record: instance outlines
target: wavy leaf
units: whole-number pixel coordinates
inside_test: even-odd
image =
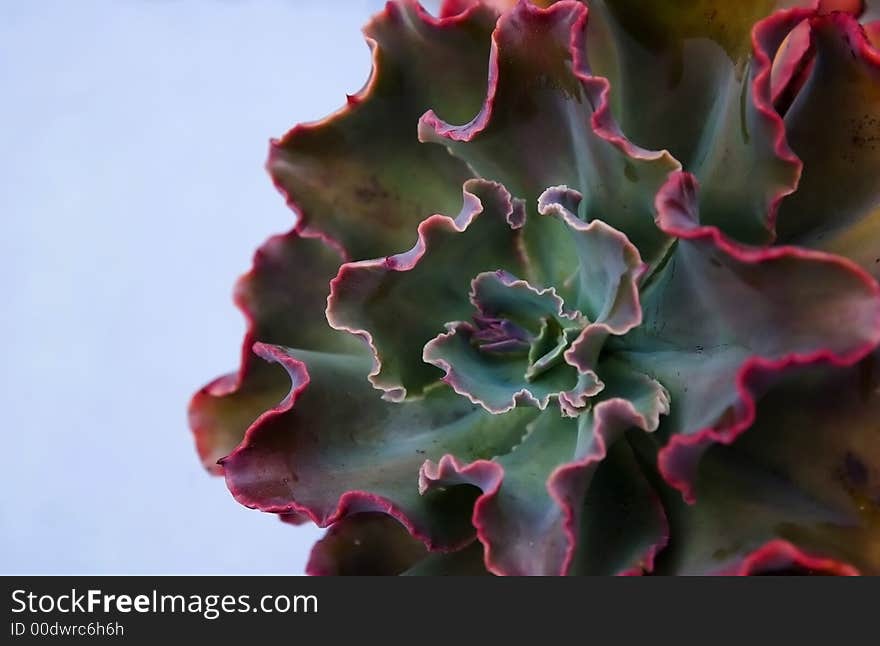
[[[367,339],[376,358],[369,379],[391,401],[403,400],[408,391],[415,396],[442,376],[435,367],[422,361],[422,348],[442,330],[445,323],[468,315],[471,306],[468,296],[471,279],[480,271],[501,269],[520,274],[524,265],[517,246],[517,231],[523,224],[524,213],[521,202],[513,201],[503,186],[483,180],[469,180],[463,188],[464,203],[456,219],[441,215],[433,215],[419,225],[417,244],[408,252],[380,259],[344,264],[333,282],[326,315],[331,326]]]
[[[424,544],[411,536],[403,525],[387,514],[374,512],[352,514],[332,525],[323,538],[313,546],[306,568],[306,573],[313,576],[339,576],[358,575],[377,576],[397,575],[406,571],[428,555]]]
[[[576,369],[564,361],[563,354],[583,326],[582,314],[568,311],[554,289],[537,290],[528,283],[502,271],[478,274],[472,283],[471,300],[475,306],[474,323],[458,321],[447,323],[447,331],[425,344],[423,355],[425,361],[445,371],[444,381],[457,392],[492,413],[504,413],[520,403],[531,404],[543,410],[552,398],[570,390],[570,398],[577,400],[589,396],[602,387],[597,378],[581,381]]]
[[[621,340],[618,355],[658,380],[671,391],[674,407],[663,428],[671,437],[659,460],[669,482],[691,498],[690,486],[700,454],[712,442],[729,443],[753,422],[755,396],[744,385],[750,370],[821,361],[849,364],[860,360],[880,342],[880,285],[854,264],[837,257],[792,247],[756,248],[741,247],[722,236],[716,228],[698,225],[696,181],[691,175],[680,174],[672,178],[657,197],[658,225],[679,239],[674,253],[643,294],[644,324]]]
[[[750,376],[749,388],[768,392],[758,403],[753,426],[728,447],[716,447],[707,452],[699,468],[696,505],[689,506],[669,501],[675,540],[660,559],[663,572],[685,574],[723,571],[737,568],[750,553],[769,541],[786,541],[816,559],[829,559],[866,574],[880,574],[880,435],[877,431],[880,414],[880,354],[874,353],[852,367],[814,365],[791,368],[783,372],[759,371]]]
[[[414,1],[390,3],[363,30],[372,53],[372,72],[365,88],[348,98],[347,105],[333,115],[315,123],[299,125],[271,145],[267,167],[274,182],[305,225],[329,233],[344,244],[353,259],[372,258],[410,243],[413,228],[424,218],[435,212],[454,212],[460,200],[459,186],[472,175],[466,164],[449,156],[442,147],[420,144],[414,135],[419,116],[432,105],[464,118],[478,108],[485,83],[485,66],[488,58],[489,36],[498,14],[482,5],[443,20],[432,17]]]
[[[718,226],[724,233],[740,241],[755,243],[772,240],[778,202],[795,188],[801,164],[785,144],[783,123],[772,107],[771,72],[773,58],[790,31],[811,12],[805,8],[782,11],[761,22],[779,3],[774,0],[749,0],[738,2],[715,0],[689,0],[672,3],[661,0],[605,0],[590,3],[601,47],[590,51],[600,70],[612,79],[612,105],[624,133],[637,143],[650,149],[668,149],[685,168],[697,176],[704,188],[700,197],[704,223]]]
[[[565,353],[566,361],[577,368],[581,374],[594,375],[601,351],[607,339],[613,335],[622,335],[641,324],[642,318],[639,291],[639,283],[647,268],[642,262],[637,248],[621,233],[600,220],[584,223],[575,216],[581,198],[580,194],[565,187],[554,187],[546,190],[539,199],[539,214],[554,216],[565,228],[577,259],[575,303],[589,322]]]
[[[457,549],[474,538],[469,516],[475,492],[460,487],[426,496],[419,495],[418,474],[423,461],[451,452],[470,460],[490,458],[517,445],[534,413],[530,409],[516,410],[505,416],[492,416],[441,386],[426,392],[420,400],[395,405],[382,400],[364,378],[370,363],[366,358],[286,349],[276,346],[256,345],[257,351],[265,360],[279,362],[287,371],[293,383],[289,395],[279,406],[263,415],[248,431],[244,440],[222,463],[228,486],[236,499],[245,506],[275,513],[294,511],[308,515],[318,526],[329,526],[354,513],[378,511],[393,516],[431,549]]]
[[[442,143],[484,177],[495,178],[532,206],[547,186],[568,185],[583,194],[582,214],[588,221],[599,217],[626,234],[649,262],[662,253],[666,240],[651,222],[652,196],[669,172],[680,167],[667,153],[642,150],[625,139],[612,119],[607,103],[609,87],[606,79],[593,76],[584,58],[587,10],[579,2],[557,2],[544,11],[524,1],[502,16],[493,35],[487,96],[481,111],[467,124],[455,127],[436,115],[455,120],[438,108],[423,115],[419,125],[420,140]],[[525,244],[530,258],[535,262],[532,274],[525,276],[539,285],[560,285],[576,261],[570,254],[561,254],[563,231],[547,228],[534,221],[525,228]]]
[[[592,576],[599,575],[639,575],[653,572],[657,556],[670,542],[670,529],[661,498],[643,472],[643,467],[626,440],[622,439],[611,445],[606,458],[600,463],[590,484],[581,514],[578,548],[571,569],[571,574]]]
[[[660,415],[668,412],[668,397],[663,387],[645,376],[633,373],[623,366],[606,366],[602,374],[607,384],[593,408],[575,419],[563,417],[555,410],[544,411],[529,427],[528,435],[514,450],[491,461],[483,460],[465,464],[453,454],[445,455],[438,463],[426,462],[421,471],[420,484],[423,491],[464,484],[474,485],[483,491],[475,504],[473,520],[478,537],[485,547],[485,566],[495,574],[518,575],[555,575],[568,573],[575,558],[584,504],[593,477],[612,445],[630,428],[656,429]],[[597,528],[591,539],[600,543],[607,526]],[[630,568],[636,563],[628,561],[620,567]],[[642,537],[633,537],[634,543],[638,544]],[[583,567],[590,567],[588,560]]]
[[[812,46],[815,51],[812,71],[785,116],[787,136],[792,148],[804,162],[804,172],[796,192],[784,201],[780,214],[779,232],[782,240],[821,244],[822,237],[851,225],[880,205],[880,184],[876,181],[880,172],[880,52],[869,43],[865,33],[853,17],[844,12],[811,18],[810,25]]]
[[[331,280],[344,258],[343,252],[326,238],[294,230],[287,234],[270,238],[255,254],[252,269],[238,281],[235,290],[235,301],[247,320],[247,332],[243,342],[241,364],[238,373],[223,376],[211,382],[194,395],[189,406],[189,422],[194,434],[199,455],[206,469],[218,475],[221,471],[215,462],[231,452],[244,436],[246,429],[259,415],[282,400],[288,389],[289,381],[283,370],[256,357],[250,349],[258,341],[317,350],[357,353],[362,350],[358,341],[328,327],[323,311]]]

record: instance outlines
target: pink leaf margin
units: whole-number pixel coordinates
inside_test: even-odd
[[[606,457],[608,447],[625,429],[635,426],[649,431],[655,429],[659,423],[659,416],[668,412],[668,401],[660,399],[656,408],[647,415],[638,412],[629,401],[619,398],[611,398],[596,405],[594,409],[595,423],[593,430],[595,444],[587,454],[578,459],[555,468],[547,479],[547,492],[562,513],[562,525],[565,536],[566,547],[555,574],[567,575],[574,560],[577,547],[579,510],[592,470]],[[503,485],[505,469],[499,463],[488,460],[479,460],[466,464],[460,463],[454,455],[446,454],[435,464],[429,460],[424,463],[419,473],[419,488],[423,493],[442,481],[466,482],[480,488],[482,493],[475,502],[472,519],[479,541],[484,545],[484,559],[487,570],[497,575],[519,575],[523,573],[516,564],[506,560],[499,546],[510,538],[499,535],[491,523],[491,507]],[[657,554],[667,545],[669,539],[668,522],[658,497],[656,503],[658,511],[663,518],[667,531],[658,543],[650,547],[641,560],[641,567],[624,570],[620,575],[630,575],[652,571]]]
[[[440,214],[430,216],[417,225],[418,238],[416,244],[407,252],[376,259],[345,263],[340,268],[336,277],[331,280],[326,312],[327,321],[332,328],[349,333],[362,339],[369,348],[373,358],[373,366],[368,376],[369,381],[379,390],[383,391],[383,399],[393,402],[400,402],[406,398],[407,392],[403,386],[384,382],[380,376],[382,365],[379,349],[374,342],[372,333],[368,330],[342,318],[338,313],[340,286],[355,279],[357,274],[374,270],[394,272],[406,272],[415,268],[428,251],[428,239],[434,230],[462,233],[484,212],[484,205],[475,192],[478,188],[486,188],[492,191],[502,204],[506,221],[513,231],[523,228],[526,215],[524,202],[514,197],[499,183],[481,179],[470,179],[463,184],[463,207],[455,218]]]
[[[775,539],[765,544],[743,557],[738,563],[716,574],[726,576],[750,576],[795,570],[810,574],[816,574],[838,576],[860,576],[860,571],[848,564],[834,559],[812,554],[804,551],[790,542],[780,539]]]
[[[233,302],[245,319],[246,330],[242,344],[238,371],[218,377],[201,388],[191,397],[188,407],[188,419],[198,455],[206,470],[213,475],[222,475],[222,469],[213,457],[211,429],[202,422],[199,412],[210,400],[232,395],[239,391],[253,369],[255,358],[252,352],[255,343],[259,341],[257,331],[259,323],[247,304],[244,295],[247,287],[262,270],[266,249],[276,246],[281,246],[287,241],[293,238],[316,239],[338,254],[340,263],[346,262],[348,255],[342,245],[329,236],[299,223],[289,232],[270,237],[254,254],[251,269],[237,279],[233,292]]]
[[[880,344],[880,284],[862,268],[847,259],[827,253],[789,246],[767,247],[747,247],[729,240],[715,226],[702,226],[697,223],[696,205],[697,179],[688,172],[673,173],[658,193],[655,204],[658,226],[667,233],[680,239],[705,241],[740,262],[754,264],[780,258],[792,258],[827,263],[842,268],[867,289],[878,303],[877,318],[871,337],[849,352],[841,355],[825,348],[806,354],[794,353],[772,360],[759,356],[748,357],[738,369],[735,379],[735,386],[739,399],[733,419],[688,435],[674,435],[658,454],[658,467],[665,480],[673,487],[681,492],[685,501],[692,504],[696,501],[694,483],[700,457],[711,444],[729,445],[752,425],[756,418],[757,398],[755,385],[758,379],[781,372],[790,367],[824,363],[841,367],[853,365],[865,357]]]
[[[331,526],[348,515],[363,512],[382,512],[399,521],[413,537],[423,542],[428,550],[443,552],[456,551],[465,547],[471,542],[472,538],[465,539],[459,544],[437,543],[427,529],[411,519],[403,509],[387,498],[367,491],[350,490],[339,496],[334,510],[328,514],[322,514],[308,506],[292,501],[287,504],[269,504],[247,493],[239,487],[230,475],[226,473],[226,484],[235,500],[246,507],[264,512],[290,516],[298,524],[306,518],[318,526],[324,528]],[[255,343],[252,351],[264,360],[282,365],[291,377],[291,388],[287,396],[274,408],[262,414],[248,429],[243,440],[232,453],[219,461],[220,466],[235,459],[237,455],[247,451],[265,423],[287,413],[294,408],[297,400],[309,386],[310,378],[306,364],[288,355],[281,347],[268,344]]]

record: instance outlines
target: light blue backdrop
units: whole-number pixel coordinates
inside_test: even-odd
[[[0,573],[246,573],[301,572],[310,546],[321,530],[284,526],[272,517],[237,506],[220,479],[208,477],[197,463],[184,415],[188,397],[207,380],[236,367],[244,323],[229,299],[234,279],[248,268],[253,251],[268,235],[288,229],[293,217],[262,171],[268,141],[297,122],[318,118],[342,105],[345,93],[360,89],[369,71],[369,54],[358,29],[381,1],[223,0],[4,0],[0,5],[0,355],[0,423],[2,427],[2,487],[0,511]]]

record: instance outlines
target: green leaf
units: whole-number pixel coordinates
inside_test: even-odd
[[[484,460],[465,464],[452,455],[446,455],[436,464],[428,462],[422,467],[421,480],[424,491],[464,484],[478,486],[483,493],[475,504],[473,522],[486,550],[486,566],[492,573],[515,575],[555,575],[569,573],[578,547],[583,507],[594,475],[613,444],[631,427],[651,431],[657,427],[660,415],[668,411],[668,394],[658,383],[619,364],[607,364],[601,373],[607,384],[592,409],[576,418],[562,417],[558,411],[549,408],[529,426],[528,434],[516,448],[490,462]],[[608,529],[606,525],[590,531],[590,544],[595,545]],[[641,559],[630,551],[624,567],[629,568]],[[643,534],[633,536],[633,544],[641,544]],[[595,564],[587,558],[581,567],[589,569]]]
[[[683,0],[675,3],[664,0],[605,0],[591,3],[591,20],[604,48],[588,50],[595,56],[598,70],[611,78],[613,110],[627,136],[643,147],[668,150],[705,186],[700,198],[704,223],[718,226],[724,233],[740,241],[754,243],[770,241],[779,200],[794,189],[801,167],[784,142],[784,126],[771,105],[770,72],[773,58],[788,33],[811,12],[804,8],[780,13],[760,22],[780,3],[773,0]]]
[[[419,144],[415,134],[419,116],[432,105],[465,118],[478,108],[484,87],[490,33],[497,19],[494,10],[480,6],[447,21],[434,18],[415,3],[390,3],[364,30],[372,52],[373,71],[364,89],[348,99],[348,104],[333,115],[315,123],[299,125],[271,145],[268,167],[272,179],[305,224],[331,235],[343,244],[353,259],[373,258],[410,244],[413,229],[423,219],[436,212],[454,212],[460,199],[459,186],[472,175],[466,164],[449,156],[441,146]]]
[[[273,513],[293,511],[304,513],[320,526],[330,525],[353,513],[373,511],[392,514],[431,549],[458,549],[474,537],[469,515],[476,492],[464,486],[423,496],[419,491],[419,470],[424,461],[452,453],[468,460],[485,459],[507,451],[520,440],[535,412],[528,408],[500,416],[489,415],[441,385],[430,390],[418,401],[394,404],[383,401],[364,378],[370,359],[326,353],[313,353],[272,346],[256,346],[263,358],[281,363],[292,379],[292,389],[285,401],[250,428],[244,441],[222,462],[228,486],[239,503]]]
[[[577,399],[593,394],[602,386],[596,378],[580,381],[577,369],[564,361],[563,353],[578,334],[585,321],[579,313],[568,311],[554,289],[537,290],[528,283],[504,272],[491,272],[477,275],[472,284],[471,299],[475,307],[474,322],[449,322],[448,331],[425,344],[423,356],[425,361],[444,370],[444,381],[457,392],[492,413],[503,413],[519,403],[527,403],[544,410],[552,397],[571,390],[571,397]]]
[[[351,575],[382,576],[401,574],[425,557],[427,553],[424,544],[411,536],[403,525],[387,514],[374,512],[352,514],[333,524],[323,538],[313,546],[306,569],[307,574],[314,576],[347,576]]]
[[[854,224],[871,213],[880,203],[880,116],[880,52],[869,43],[859,24],[848,14],[835,13],[815,18],[810,23],[815,56],[812,72],[785,116],[788,142],[804,163],[804,171],[796,192],[784,201],[780,212],[779,231],[781,240],[821,245],[822,237]]]
[[[644,322],[615,345],[615,354],[660,381],[672,394],[673,408],[663,427],[672,438],[662,459],[668,479],[690,496],[689,486],[700,452],[709,442],[729,442],[750,424],[753,410],[752,395],[741,383],[752,369],[821,360],[848,363],[858,361],[880,341],[880,288],[866,273],[844,259],[795,247],[751,248],[737,245],[720,234],[717,229],[698,225],[696,187],[694,177],[683,174],[673,177],[658,197],[658,222],[665,231],[679,238],[676,249],[662,269],[654,275],[642,296]]]
[[[758,403],[754,425],[729,447],[716,447],[707,452],[700,466],[696,487],[697,499],[692,507],[670,499],[674,540],[660,563],[663,572],[681,574],[712,573],[730,568],[768,541],[783,540],[818,558],[833,559],[852,566],[864,574],[880,574],[880,375],[880,354],[875,352],[853,367],[814,365],[792,368],[780,374],[765,371],[753,376],[751,387],[768,392]]]
[[[608,455],[599,465],[589,487],[581,515],[578,547],[570,574],[591,576],[598,575],[639,574],[653,572],[656,556],[665,548],[669,540],[669,526],[661,499],[643,472],[643,468],[626,440],[620,439],[609,448]]]
[[[519,274],[524,266],[517,245],[517,229],[522,226],[524,214],[521,202],[512,201],[503,186],[483,180],[469,180],[464,187],[464,205],[456,219],[440,215],[432,216],[419,225],[417,244],[408,252],[381,259],[345,264],[333,282],[327,310],[330,326],[367,338],[373,349],[376,359],[369,378],[376,387],[386,392],[386,398],[395,401],[402,400],[408,392],[415,397],[442,376],[438,369],[422,361],[422,350],[426,343],[442,331],[446,322],[467,317],[471,308],[468,295],[472,278],[481,271],[502,269]]]
[[[204,467],[218,474],[217,460],[229,454],[242,439],[247,428],[260,414],[278,404],[289,390],[289,379],[282,369],[267,363],[253,354],[251,348],[255,342],[277,343],[309,349],[364,354],[364,350],[356,339],[329,328],[323,313],[331,279],[344,259],[339,250],[319,237],[295,230],[285,235],[272,237],[256,252],[251,270],[238,281],[235,291],[235,301],[247,319],[248,329],[243,343],[241,365],[238,373],[224,376],[210,383],[193,396],[189,410],[189,419]]]
[[[582,214],[587,221],[598,217],[627,234],[647,261],[654,261],[663,251],[667,239],[651,224],[652,197],[668,173],[680,167],[666,152],[651,152],[635,147],[622,136],[607,109],[608,82],[592,75],[583,56],[587,8],[578,3],[562,2],[543,11],[524,1],[501,17],[493,36],[487,97],[482,109],[469,123],[456,127],[440,118],[455,119],[438,108],[421,117],[418,136],[424,141],[444,143],[455,156],[464,160],[482,176],[502,181],[513,193],[532,205],[548,186],[567,185],[583,194]],[[577,260],[563,251],[564,231],[546,227],[533,220],[525,228],[525,248],[535,264],[527,277],[539,286],[561,285]]]

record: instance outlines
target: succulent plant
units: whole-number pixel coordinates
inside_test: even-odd
[[[237,501],[294,523],[310,521],[331,529],[314,548],[307,569],[312,574],[880,574],[880,26],[880,6],[854,2],[570,0],[538,4],[447,0],[436,18],[411,1],[392,2],[364,28],[374,65],[368,82],[340,111],[319,122],[299,125],[271,145],[267,170],[297,216],[292,232],[268,240],[237,287],[235,299],[249,321],[239,369],[204,386],[191,401],[190,421],[204,466],[223,476]]]

